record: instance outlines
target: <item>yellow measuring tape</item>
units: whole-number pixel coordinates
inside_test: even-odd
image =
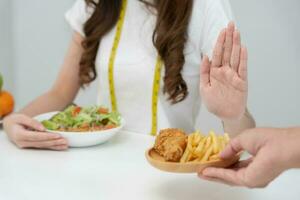
[[[109,60],[109,67],[108,72],[109,82],[110,94],[112,110],[115,111],[117,111],[117,104],[115,92],[114,79],[114,64],[121,36],[125,17],[127,4],[127,0],[122,0],[121,10],[118,22],[117,23],[116,32]]]
[[[117,102],[115,91],[114,78],[114,64],[120,40],[122,33],[126,11],[127,5],[127,0],[122,0],[122,3],[120,15],[116,26],[116,32],[109,60],[108,68],[109,86],[110,93],[111,105],[113,111],[118,111]],[[163,63],[159,56],[158,57],[156,63],[154,78],[153,82],[152,101],[152,120],[151,135],[155,136],[157,132],[157,121],[158,121],[157,117],[159,93],[160,89],[161,70]]]
[[[151,135],[155,136],[157,132],[157,121],[158,121],[157,117],[158,107],[157,109],[158,103],[160,87],[161,71],[161,70],[163,63],[159,56],[158,57],[156,62],[155,73],[153,83],[152,101],[152,122]]]

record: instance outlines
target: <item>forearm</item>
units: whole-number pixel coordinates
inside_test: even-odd
[[[31,117],[44,113],[54,111],[58,111],[63,109],[72,102],[72,99],[71,99],[64,97],[58,93],[57,93],[53,91],[50,91],[42,95],[30,103],[20,111],[20,113],[27,115]]]
[[[243,115],[241,119],[237,120],[223,120],[223,123],[224,131],[230,135],[232,137],[236,136],[237,135],[243,131],[247,129],[253,128],[256,126],[255,121],[251,114],[249,112],[247,108],[246,111],[244,115]]]
[[[284,158],[282,162],[284,162],[288,165],[287,166],[288,169],[293,168],[300,168],[300,127],[296,127],[294,128],[289,128],[283,129],[284,135],[283,139],[280,142],[280,147],[284,153]]]

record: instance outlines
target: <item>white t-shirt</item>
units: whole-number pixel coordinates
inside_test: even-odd
[[[116,57],[114,69],[115,90],[118,108],[119,111],[126,121],[125,129],[131,131],[148,134],[150,133],[151,129],[152,90],[157,52],[152,42],[152,35],[156,21],[156,17],[148,10],[144,4],[137,0],[128,0],[127,10],[121,38]],[[206,115],[200,122],[199,116],[201,105],[201,101],[199,90],[201,54],[206,54],[211,56],[215,42],[221,30],[225,27],[232,18],[230,6],[227,0],[194,0],[193,10],[190,23],[188,29],[188,39],[184,53],[186,61],[182,71],[182,75],[187,84],[188,88],[189,94],[185,100],[179,103],[172,105],[162,91],[163,81],[162,78],[158,106],[158,130],[163,128],[176,127],[191,132],[198,128],[203,129],[207,129],[206,124]],[[110,99],[108,77],[108,62],[112,47],[116,29],[115,28],[102,38],[96,61],[99,82],[98,103],[110,107]],[[83,25],[93,12],[92,8],[87,8],[84,0],[77,0],[73,6],[66,14],[66,18],[73,30],[84,36]],[[218,127],[209,127],[217,130],[221,129],[221,121],[217,120]],[[197,123],[201,127],[195,127]],[[164,72],[162,72],[162,77],[164,76]]]

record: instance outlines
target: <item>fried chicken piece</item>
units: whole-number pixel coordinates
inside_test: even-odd
[[[166,161],[178,162],[182,156],[185,150],[187,143],[187,136],[185,132],[179,129],[164,129],[163,131],[162,129],[156,139],[154,147],[157,153],[164,157]]]

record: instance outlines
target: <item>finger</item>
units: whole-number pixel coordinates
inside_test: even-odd
[[[254,156],[258,154],[262,147],[266,144],[267,140],[267,137],[265,137],[265,134],[259,134],[261,133],[259,129],[249,129],[247,130],[246,130],[238,136],[232,139],[222,152],[220,153],[220,157],[224,159],[232,158],[234,156],[238,153],[245,150],[245,152],[246,150],[249,154]]]
[[[241,43],[241,39],[240,34],[238,30],[235,30],[233,34],[233,44],[231,58],[230,60],[230,64],[233,70],[238,73],[238,71],[240,60]]]
[[[236,175],[239,173],[231,169],[215,168],[207,168],[203,170],[202,175],[206,177],[216,179],[221,180],[227,183],[229,183],[233,185],[241,185],[241,181],[240,181],[238,176]]]
[[[247,79],[247,74],[248,68],[247,70],[248,56],[247,48],[246,47],[242,47],[241,49],[240,58],[240,65],[239,63],[238,73],[241,78],[242,79],[246,81]]]
[[[238,163],[233,166],[232,165],[232,169],[238,169],[247,167],[253,160],[252,156],[251,158],[250,158],[246,160],[239,161]]]
[[[217,38],[217,42],[214,49],[212,61],[212,67],[220,67],[222,63],[223,53],[224,48],[223,50],[223,48],[225,40],[226,34],[226,29],[223,29],[219,35],[218,40]]]
[[[46,130],[42,124],[38,121],[27,116],[23,115],[19,115],[18,118],[18,123],[32,129],[40,131],[44,131]]]
[[[25,141],[39,142],[40,141],[46,141],[60,139],[62,138],[62,136],[58,134],[53,133],[41,132],[35,131],[31,131],[23,130],[23,132],[18,134],[18,135],[17,139]]]
[[[23,148],[32,148],[45,149],[54,148],[58,146],[67,146],[68,144],[66,140],[64,139],[56,139],[58,140],[53,140],[37,142],[31,142],[27,141],[22,143],[20,146]]]
[[[204,180],[207,180],[208,181],[220,183],[232,186],[235,186],[235,184],[230,182],[225,182],[227,181],[216,178],[209,177],[202,175],[204,174],[198,173],[198,177]]]
[[[60,145],[58,146],[54,146],[49,148],[49,149],[57,151],[61,151],[66,150],[68,149],[68,145]]]
[[[210,65],[209,58],[205,55],[202,61],[201,68],[201,85],[205,86],[209,84],[210,82]]]
[[[232,139],[230,142],[220,154],[220,157],[224,159],[228,159],[233,157],[235,156],[244,149],[241,143],[241,136],[239,136],[237,137]]]
[[[233,44],[233,33],[235,29],[235,26],[233,22],[230,22],[228,25],[228,26],[226,30],[226,38],[224,48],[225,46],[224,53],[222,64],[225,65],[230,65],[230,60],[232,52]]]

